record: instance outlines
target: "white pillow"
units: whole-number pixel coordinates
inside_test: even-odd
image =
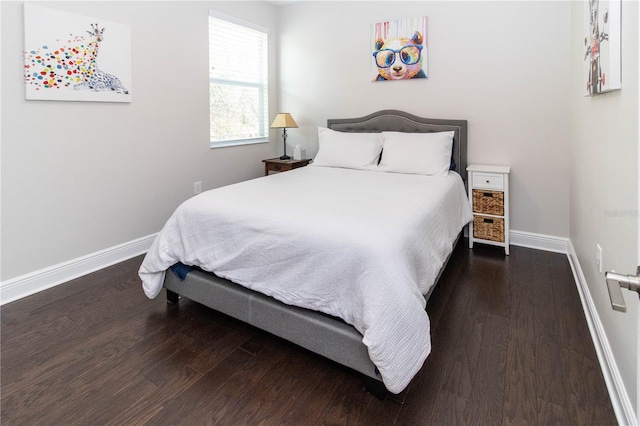
[[[319,149],[312,165],[319,166],[338,167],[356,169],[368,169],[376,167],[382,148],[382,138],[380,133],[351,133],[335,131],[327,128],[318,127]]]
[[[382,132],[384,149],[378,170],[398,173],[432,175],[447,175],[450,168],[453,142],[455,131],[447,131],[449,132],[424,133]]]

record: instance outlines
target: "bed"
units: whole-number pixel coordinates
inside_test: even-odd
[[[319,130],[321,145],[314,165],[205,192],[187,201],[177,209],[158,236],[141,265],[140,274],[146,295],[155,298],[164,287],[169,302],[177,304],[180,297],[185,297],[283,338],[361,373],[368,391],[381,398],[388,392],[400,393],[421,367],[431,348],[426,303],[464,227],[472,218],[465,192],[467,121],[422,118],[402,111],[384,110],[362,117],[350,119],[328,119],[326,129]],[[352,168],[326,164],[332,142],[387,137],[388,157],[392,158],[395,148],[390,139],[409,137],[426,138],[451,134],[453,145],[448,145],[446,172],[436,176],[398,173],[386,159],[384,148],[367,167]]]

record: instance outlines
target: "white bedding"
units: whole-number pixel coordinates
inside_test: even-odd
[[[431,350],[429,321],[424,298],[451,250],[455,238],[472,216],[462,180],[458,174],[451,172],[446,176],[425,176],[311,166],[207,191],[184,202],[172,215],[149,250],[139,271],[146,295],[152,299],[161,291],[165,271],[176,262],[198,266],[219,276],[273,297],[288,304],[319,311],[341,318],[363,334],[363,341],[388,390],[394,393],[402,391],[421,367]]]

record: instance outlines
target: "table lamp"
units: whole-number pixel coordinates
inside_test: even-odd
[[[270,127],[273,128],[282,128],[283,130],[282,136],[284,143],[284,155],[279,158],[282,160],[288,160],[292,158],[286,154],[286,141],[287,135],[286,128],[298,128],[297,124],[293,118],[290,113],[278,113]]]

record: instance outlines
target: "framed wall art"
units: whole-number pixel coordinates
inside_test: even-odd
[[[590,96],[614,90],[621,90],[621,0],[587,0],[584,7],[584,62],[585,96]]]
[[[373,81],[402,80],[424,78],[428,78],[427,62],[428,54],[427,33],[428,19],[426,16],[376,23],[371,25],[371,37]]]
[[[24,82],[27,100],[91,101],[112,102],[131,102],[131,38],[129,26],[108,21],[29,4],[24,4]]]

